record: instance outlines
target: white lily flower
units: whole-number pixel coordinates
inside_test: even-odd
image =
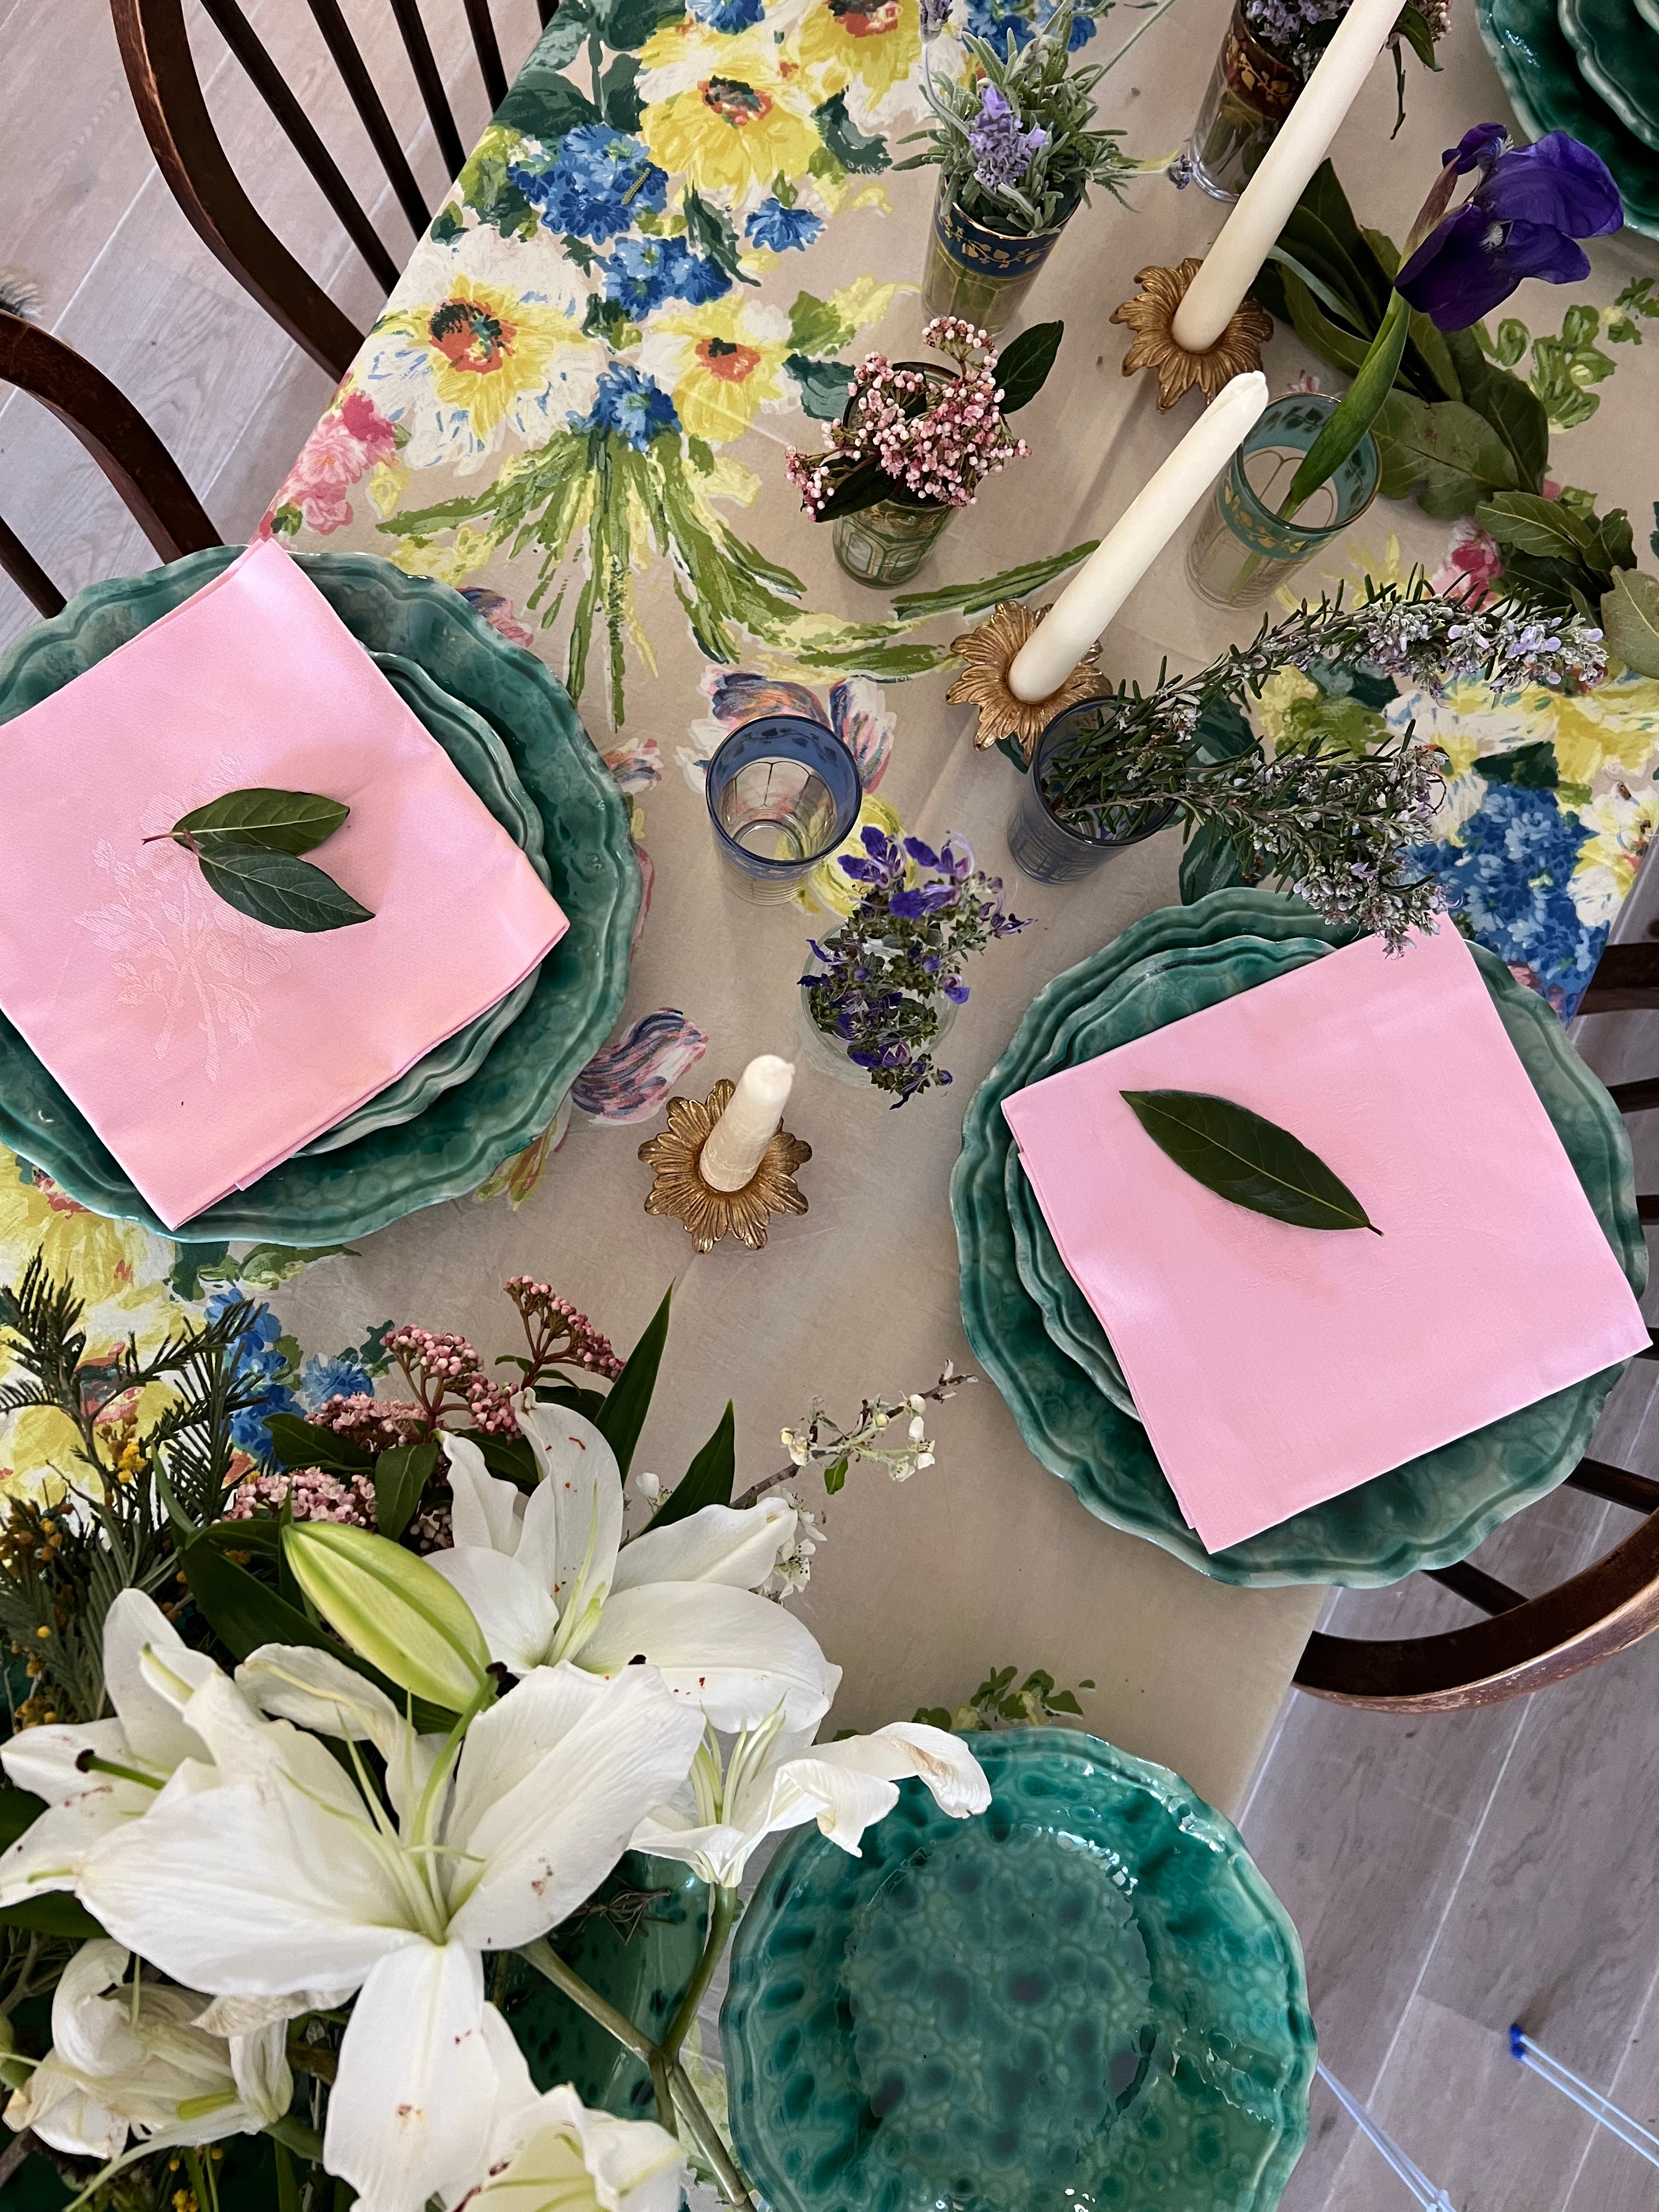
[[[528,1498],[510,1481],[490,1476],[477,1447],[453,1435],[446,1437],[453,1494],[454,1548],[429,1553],[428,1560],[465,1600],[482,1626],[492,1658],[520,1675],[565,1661],[610,1679],[641,1660],[659,1669],[672,1695],[697,1705],[717,1728],[733,1730],[757,1724],[782,1700],[791,1728],[811,1729],[828,1710],[841,1676],[806,1629],[775,1603],[754,1595],[796,1531],[795,1507],[774,1495],[741,1510],[714,1504],[622,1546],[623,1491],[615,1455],[601,1431],[578,1413],[526,1400],[518,1404],[519,1423],[535,1455],[542,1480]]]
[[[514,2148],[477,2193],[465,2200],[469,2212],[677,2212],[688,2176],[682,2148],[675,2139],[656,2123],[621,2119],[585,2108],[573,2087],[554,2087],[511,2118],[503,2132],[510,2136]]]
[[[301,1991],[356,1996],[330,2100],[325,2149],[328,2170],[355,2185],[363,2212],[419,2212],[433,2194],[452,2206],[477,2182],[506,2108],[522,2105],[526,2075],[509,2028],[483,1996],[483,1954],[527,1945],[568,1916],[612,1869],[646,1809],[684,1779],[700,1736],[701,1716],[669,1698],[655,1670],[636,1666],[610,1683],[568,1665],[538,1669],[439,1747],[416,1740],[386,1696],[325,1653],[268,1646],[241,1670],[242,1688],[270,1709],[294,1711],[339,1736],[389,1745],[387,1810],[359,1761],[355,1782],[319,1741],[284,1719],[260,1721],[217,1670],[193,1692],[179,1682],[181,1713],[216,1759],[220,1786],[206,1795],[175,1796],[100,1843],[88,1857],[77,1893],[110,1932],[173,1978],[242,2006]]]
[[[198,1680],[212,1663],[190,1650],[151,1599],[133,1589],[118,1595],[106,1616],[104,1634],[105,1684],[117,1717],[82,1725],[46,1725],[25,1730],[0,1747],[0,1759],[12,1784],[44,1799],[47,1808],[0,1857],[0,1906],[9,1906],[36,1894],[73,1887],[88,1851],[103,1835],[146,1814],[172,1774],[188,1761],[201,1765],[198,1785],[210,1783],[210,1755],[168,1700],[145,1679],[144,1650],[157,1651],[182,1678]]]
[[[690,1863],[704,1881],[719,1887],[736,1887],[753,1852],[766,1836],[816,1820],[823,1835],[855,1856],[864,1829],[889,1813],[897,1802],[899,1779],[920,1777],[945,1812],[961,1818],[984,1811],[990,1801],[989,1785],[976,1759],[958,1737],[923,1723],[892,1723],[871,1735],[812,1746],[809,1732],[787,1732],[781,1710],[759,1728],[739,1736],[722,1771],[720,1747],[710,1731],[676,1801],[657,1808],[632,1836],[634,1848]]]
[[[254,2034],[224,2039],[196,2024],[205,2000],[192,1990],[140,1981],[136,1987],[123,1986],[131,1954],[118,1943],[100,1940],[84,1944],[64,1971],[52,2000],[52,2050],[8,2103],[4,2118],[13,2130],[32,2129],[45,2142],[65,2153],[107,2160],[118,2158],[134,2132],[143,2148],[203,2144],[233,2134],[258,2132],[288,2112],[293,2085],[285,2056],[286,2021],[276,2021]]]

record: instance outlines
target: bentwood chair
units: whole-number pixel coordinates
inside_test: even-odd
[[[1589,1568],[1548,1592],[1528,1599],[1468,1561],[1429,1573],[1487,1618],[1449,1632],[1407,1638],[1367,1639],[1313,1634],[1294,1678],[1299,1687],[1335,1701],[1393,1711],[1447,1711],[1487,1705],[1540,1689],[1632,1645],[1659,1627],[1659,1480],[1588,1457],[1566,1480],[1569,1486],[1642,1516],[1640,1526]],[[1584,1014],[1659,1008],[1659,944],[1639,941],[1605,948],[1577,1012]],[[1659,1079],[1612,1085],[1610,1094],[1623,1113],[1659,1107]],[[1638,1194],[1639,1218],[1659,1222],[1659,1194]],[[1646,1358],[1659,1359],[1659,1334],[1654,1334]]]
[[[177,465],[144,417],[103,374],[49,332],[11,313],[0,312],[0,382],[15,386],[40,402],[72,432],[120,495],[156,551],[167,561],[222,542]],[[40,562],[3,519],[0,519],[0,567],[44,617],[60,612],[66,602]]]
[[[115,31],[138,114],[164,179],[194,228],[229,272],[315,362],[338,380],[362,343],[362,334],[277,238],[245,192],[210,118],[185,28],[183,0],[112,0]],[[366,265],[387,290],[398,281],[399,267],[237,0],[203,0],[203,8],[324,194]],[[416,238],[433,218],[339,0],[307,2],[386,179]],[[466,157],[417,0],[386,0],[450,179],[458,174]],[[472,48],[493,110],[508,90],[489,0],[463,0]],[[536,0],[541,24],[550,22],[557,0]]]

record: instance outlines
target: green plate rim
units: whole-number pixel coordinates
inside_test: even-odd
[[[1480,35],[1519,120],[1534,140],[1560,128],[1590,146],[1607,163],[1620,189],[1627,226],[1648,237],[1659,239],[1659,155],[1635,137],[1609,112],[1604,115],[1595,105],[1577,74],[1571,52],[1548,0],[1477,0],[1476,15]],[[1556,76],[1547,78],[1540,98],[1534,98],[1533,77],[1540,58],[1536,51],[1540,29],[1544,44],[1558,44],[1560,66]],[[1536,9],[1536,19],[1526,30],[1514,25],[1513,13],[1518,7]],[[1649,168],[1647,194],[1633,198],[1630,177]],[[1553,87],[1557,104],[1564,102],[1567,113],[1551,112]]]
[[[1634,31],[1653,46],[1654,54],[1650,81],[1659,85],[1659,38],[1626,0],[1557,0],[1557,21],[1576,57],[1580,76],[1629,131],[1646,146],[1659,151],[1659,121],[1648,116],[1633,97],[1626,82],[1603,56],[1602,45],[1617,29]],[[1627,9],[1626,20],[1615,25],[1612,21],[1595,21],[1588,10],[1607,5]]]
[[[1061,1757],[1078,1765],[1082,1782],[1103,1771],[1120,1787],[1140,1790],[1162,1809],[1175,1833],[1206,1845],[1216,1880],[1231,1883],[1276,1944],[1285,1973],[1285,2070],[1277,2100],[1285,2118],[1275,2148],[1264,2161],[1251,2197],[1235,2205],[1233,2212],[1273,2212],[1308,2139],[1309,2094],[1319,2053],[1299,1936],[1282,1903],[1265,1879],[1236,1826],[1169,1767],[1138,1757],[1081,1730],[1052,1727],[963,1733],[961,1739],[985,1765],[994,1794],[1000,1772],[1030,1759]],[[730,2081],[729,2122],[737,2155],[777,2212],[819,2212],[818,2205],[769,2172],[764,2144],[753,2136],[754,2087],[766,2073],[756,2019],[764,2009],[766,1937],[801,1872],[819,1862],[845,1862],[848,1855],[810,1822],[787,1837],[769,1865],[737,1929],[720,2020],[721,2043]],[[921,1781],[908,1780],[900,1787],[911,1798],[926,1790]],[[1152,1854],[1143,1853],[1142,1864],[1153,1866]]]
[[[250,1239],[301,1247],[356,1241],[422,1207],[469,1194],[492,1170],[532,1142],[550,1121],[572,1080],[613,1030],[627,994],[634,924],[643,891],[623,799],[557,678],[532,654],[507,642],[456,592],[428,580],[407,576],[381,556],[356,551],[292,555],[329,595],[362,592],[406,608],[425,651],[486,652],[489,662],[538,693],[602,834],[578,854],[596,892],[582,923],[604,964],[586,979],[581,1017],[561,1032],[553,1048],[529,1043],[544,1000],[546,1019],[563,1018],[564,962],[576,953],[574,902],[560,895],[560,819],[575,810],[540,788],[537,766],[516,730],[422,659],[428,674],[495,727],[545,825],[556,892],[574,925],[544,961],[529,1006],[470,1079],[442,1093],[424,1112],[331,1153],[295,1156],[173,1230],[149,1209],[47,1071],[40,1069],[64,1118],[85,1133],[90,1160],[68,1156],[60,1139],[25,1121],[0,1099],[0,1142],[50,1176],[71,1199],[105,1216],[134,1220],[179,1243]],[[31,627],[0,654],[0,698],[27,659],[75,635],[134,587],[152,589],[167,576],[191,592],[239,556],[243,547],[213,547],[157,569],[88,586],[58,616]],[[515,1048],[530,1071],[511,1102],[488,1114],[473,1086],[502,1076]]]

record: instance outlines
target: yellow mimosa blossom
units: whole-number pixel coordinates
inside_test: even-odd
[[[813,77],[821,100],[844,89],[863,96],[851,103],[865,123],[896,87],[907,80],[921,59],[919,0],[810,0],[791,44]]]
[[[760,305],[735,289],[718,300],[689,312],[659,313],[654,318],[641,357],[641,367],[660,382],[672,382],[674,403],[686,433],[714,444],[732,441],[750,425],[763,403],[781,404],[791,393],[781,364],[790,349],[787,319],[775,307]]]
[[[674,46],[672,32],[656,35],[644,50],[640,89],[647,101],[639,131],[655,161],[672,175],[683,175],[702,192],[726,192],[739,201],[755,191],[766,192],[779,174],[793,180],[803,176],[822,143],[811,118],[815,95],[800,64],[768,43],[750,38],[702,37]],[[659,85],[678,87],[655,98]],[[654,71],[653,55],[665,50]]]

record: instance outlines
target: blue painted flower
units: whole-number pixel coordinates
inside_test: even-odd
[[[804,207],[786,207],[775,198],[769,198],[748,216],[744,231],[748,242],[778,252],[793,248],[805,249],[815,240],[823,227],[821,216]]]
[[[347,1352],[328,1358],[313,1355],[304,1361],[300,1377],[300,1398],[306,1411],[312,1412],[334,1396],[374,1395],[374,1382],[356,1355]]]
[[[273,1455],[264,1420],[271,1414],[297,1412],[300,1402],[286,1382],[276,1379],[289,1373],[286,1355],[277,1348],[283,1327],[267,1303],[256,1305],[244,1330],[232,1344],[232,1373],[240,1383],[265,1382],[254,1403],[234,1414],[230,1425],[233,1444],[255,1460],[268,1464]],[[206,1318],[212,1322],[240,1300],[240,1291],[234,1285],[212,1294],[206,1304]]]
[[[1577,240],[1617,231],[1624,223],[1619,189],[1606,165],[1594,151],[1559,130],[1524,148],[1510,149],[1500,126],[1485,124],[1473,130],[1443,158],[1459,175],[1479,170],[1481,179],[1467,202],[1443,219],[1407,260],[1395,282],[1401,294],[1444,331],[1468,328],[1501,303],[1528,276],[1559,283],[1580,281],[1590,273],[1590,264]]]
[[[1589,927],[1578,917],[1569,886],[1578,850],[1594,833],[1561,810],[1553,792],[1499,782],[1489,787],[1479,809],[1462,824],[1461,844],[1437,843],[1416,848],[1412,858],[1438,879],[1449,909],[1467,918],[1475,938],[1510,964],[1528,969],[1569,1012],[1596,965],[1607,933],[1605,927]]]
[[[731,278],[714,261],[692,253],[683,238],[664,239],[632,235],[620,240],[602,265],[604,297],[621,304],[631,317],[641,319],[673,297],[700,305],[720,297],[731,289]]]
[[[696,20],[717,31],[726,33],[734,33],[756,27],[764,19],[763,0],[689,0],[689,11]]]
[[[661,211],[666,204],[667,176],[638,140],[605,124],[579,125],[566,135],[550,167],[539,170],[510,163],[508,176],[529,201],[541,211],[543,222],[550,230],[601,243],[630,229],[641,211]]]
[[[645,452],[653,440],[665,431],[679,431],[679,419],[672,399],[653,380],[629,364],[610,362],[600,374],[593,407],[585,418],[572,411],[568,417],[568,428],[579,434],[599,428],[619,434],[638,451]]]

